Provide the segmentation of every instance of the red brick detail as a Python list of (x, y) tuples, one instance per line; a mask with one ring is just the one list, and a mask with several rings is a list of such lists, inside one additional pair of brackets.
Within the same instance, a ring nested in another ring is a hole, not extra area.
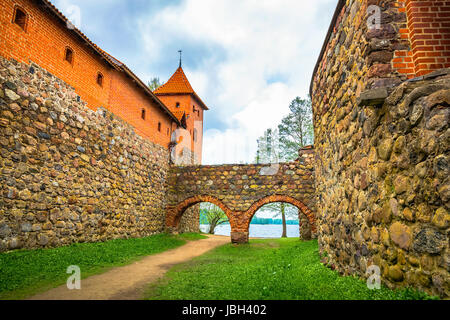
[(263, 206), (270, 203), (283, 202), (291, 204), (297, 207), (307, 218), (311, 226), (311, 229), (314, 234), (317, 230), (316, 225), (316, 220), (312, 211), (301, 201), (289, 196), (285, 195), (271, 195), (261, 199), (256, 202), (247, 210), (246, 215), (248, 222), (247, 228), (248, 228), (251, 220), (254, 215), (257, 211), (259, 209)]
[[(186, 116), (186, 120), (187, 130), (189, 131), (191, 143), (190, 147), (190, 151), (194, 152), (197, 156), (199, 163), (201, 163), (202, 155), (203, 127), (203, 119), (205, 110), (194, 96), (190, 94), (163, 94), (155, 93), (158, 97), (177, 118), (181, 120), (184, 113)], [(194, 140), (193, 128), (197, 128), (197, 139)], [(202, 123), (201, 128), (197, 125)]]
[(277, 202), (283, 202), (291, 204), (297, 207), (307, 218), (311, 226), (311, 230), (313, 233), (317, 233), (316, 221), (313, 213), (302, 201), (286, 195), (271, 195), (258, 200), (245, 212), (230, 210), (222, 201), (215, 197), (206, 195), (200, 195), (187, 198), (176, 206), (167, 208), (166, 219), (166, 226), (168, 229), (177, 230), (183, 213), (190, 207), (201, 202), (209, 202), (214, 204), (221, 208), (227, 216), (229, 220), (232, 232), (249, 232), (249, 228), (250, 222), (257, 210), (266, 204)]
[(166, 227), (170, 228), (177, 229), (181, 218), (184, 212), (190, 207), (196, 204), (204, 202), (208, 202), (213, 204), (217, 206), (222, 209), (227, 216), (232, 226), (232, 221), (234, 221), (233, 211), (232, 211), (219, 199), (212, 196), (204, 195), (201, 195), (192, 197), (186, 199), (174, 207), (168, 207), (166, 215)]
[[(403, 66), (400, 62), (407, 62), (397, 60), (394, 66), (398, 72), (408, 74), (414, 71), (415, 76), (419, 76), (424, 75), (438, 69), (446, 67), (446, 63), (450, 57), (450, 53), (446, 46), (450, 37), (450, 1), (406, 0), (407, 26), (407, 30), (400, 30), (403, 36), (408, 36), (411, 46), (411, 50), (408, 54), (413, 58), (413, 63)], [(404, 55), (404, 52), (396, 52), (396, 56)]]

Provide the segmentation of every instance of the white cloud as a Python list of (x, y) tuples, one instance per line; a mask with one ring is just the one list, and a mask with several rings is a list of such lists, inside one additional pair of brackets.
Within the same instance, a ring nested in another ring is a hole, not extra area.
[[(157, 63), (165, 53), (160, 49), (172, 42), (181, 39), (212, 46), (220, 47), (225, 53), (223, 60), (218, 61), (206, 58), (192, 71), (187, 65), (183, 66), (193, 87), (211, 109), (226, 125), (228, 129), (221, 131), (214, 129), (207, 130), (204, 134), (203, 163), (236, 163), (253, 161), (256, 148), (256, 140), (266, 128), (276, 126), (287, 113), (290, 101), (297, 96), (307, 96), (311, 74), (324, 39), (336, 0), (317, 0), (313, 1), (293, 0), (213, 0), (186, 0), (179, 5), (167, 7), (162, 11), (154, 12), (142, 19), (139, 25), (144, 41), (146, 55)], [(329, 5), (330, 19), (325, 22), (322, 16), (324, 5)], [(275, 79), (275, 83), (270, 83), (269, 79)]]

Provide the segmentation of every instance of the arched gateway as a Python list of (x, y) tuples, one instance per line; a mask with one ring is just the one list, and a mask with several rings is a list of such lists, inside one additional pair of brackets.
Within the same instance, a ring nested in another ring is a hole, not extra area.
[(250, 222), (256, 211), (264, 205), (275, 202), (285, 202), (295, 206), (299, 209), (300, 235), (307, 238), (316, 234), (316, 227), (314, 214), (315, 206), (314, 171), (312, 163), (313, 150), (310, 146), (299, 151), (300, 156), (296, 161), (274, 165), (231, 165), (209, 166), (174, 166), (171, 170), (169, 177), (169, 193), (166, 220), (166, 226), (169, 231), (177, 231), (181, 217), (188, 208), (202, 202), (210, 202), (221, 208), (228, 217), (231, 228), (231, 241), (237, 243), (244, 243), (248, 241), (248, 233)]

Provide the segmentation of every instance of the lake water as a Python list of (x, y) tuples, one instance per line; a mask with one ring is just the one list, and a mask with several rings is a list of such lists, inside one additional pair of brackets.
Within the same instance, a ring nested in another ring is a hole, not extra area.
[[(250, 224), (249, 237), (275, 238), (280, 238), (282, 234), (282, 225), (280, 224), (262, 225), (264, 224)], [(229, 236), (231, 229), (229, 224), (225, 224), (215, 227), (215, 234), (220, 235), (225, 235)], [(299, 237), (299, 225), (287, 225), (287, 237)], [(209, 225), (204, 225), (200, 225), (200, 230), (203, 232), (209, 232)]]

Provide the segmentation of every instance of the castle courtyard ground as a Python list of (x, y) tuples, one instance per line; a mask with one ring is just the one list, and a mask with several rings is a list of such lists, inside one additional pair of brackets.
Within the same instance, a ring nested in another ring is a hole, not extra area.
[(81, 281), (81, 290), (68, 290), (67, 286), (63, 285), (43, 293), (31, 297), (32, 300), (137, 300), (142, 298), (144, 290), (148, 284), (156, 281), (160, 278), (172, 267), (177, 264), (183, 263), (203, 254), (212, 249), (229, 242), (229, 237), (225, 236), (208, 235), (207, 239), (191, 241), (180, 247), (157, 254), (148, 256), (131, 264), (125, 266), (114, 268), (107, 272), (89, 277)]
[[(5, 267), (3, 271), (10, 275), (7, 288), (0, 286), (0, 299), (61, 300), (140, 300), (144, 299), (159, 300), (289, 300), (417, 300), (434, 298), (423, 292), (411, 289), (392, 290), (383, 285), (378, 291), (369, 289), (364, 279), (342, 275), (325, 264), (319, 255), (317, 240), (302, 241), (297, 238), (267, 239), (251, 238), (249, 244), (229, 244), (229, 237), (194, 233), (175, 235), (157, 235), (142, 239), (114, 240), (96, 244), (88, 243), (59, 248), (35, 250), (26, 250), (0, 254), (0, 261)], [(82, 262), (82, 277), (80, 290), (68, 290), (66, 283), (67, 275), (63, 266), (69, 260)], [(49, 264), (47, 260), (56, 255), (62, 256), (61, 261)]]

